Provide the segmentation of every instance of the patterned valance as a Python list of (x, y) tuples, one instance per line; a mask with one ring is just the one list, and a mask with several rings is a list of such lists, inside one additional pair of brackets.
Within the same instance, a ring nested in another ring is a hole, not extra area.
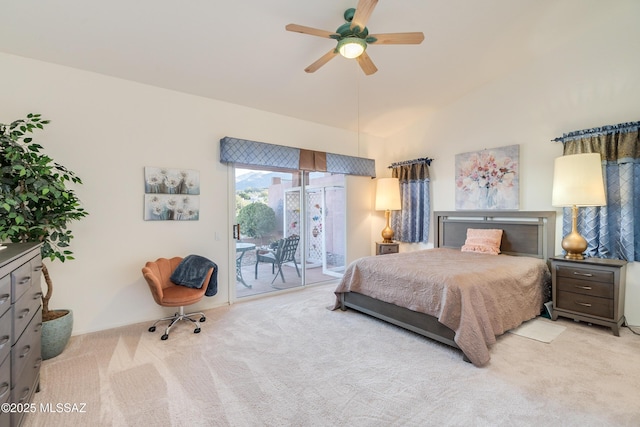
[(425, 157), (427, 158), (420, 158), (409, 160), (397, 162), (392, 163), (388, 168), (394, 168), (398, 166), (402, 166), (416, 164), (425, 164), (429, 167), (433, 159), (431, 158)]
[(552, 141), (561, 142), (564, 144), (564, 155), (599, 152), (601, 154), (604, 161), (619, 163), (623, 162), (636, 161), (640, 158), (640, 142), (638, 138), (640, 126), (640, 122), (628, 122), (615, 125), (603, 126), (584, 130), (580, 130), (566, 133), (561, 137), (556, 138)]
[(425, 180), (429, 180), (430, 177), (429, 172), (429, 168), (430, 164), (433, 159), (429, 158), (419, 158), (416, 159), (392, 163), (388, 168), (392, 169), (392, 176), (398, 178), (402, 181)]
[(566, 142), (570, 140), (581, 139), (588, 137), (593, 137), (617, 133), (626, 133), (640, 130), (640, 121), (635, 122), (628, 122), (615, 125), (609, 125), (582, 130), (574, 131), (568, 133), (564, 133), (562, 137), (557, 137), (552, 141), (559, 142)]
[(375, 161), (370, 159), (302, 149), (229, 137), (225, 137), (220, 140), (220, 163), (231, 163), (239, 166), (256, 167), (264, 167), (289, 170), (325, 171), (331, 173), (335, 173), (375, 177)]

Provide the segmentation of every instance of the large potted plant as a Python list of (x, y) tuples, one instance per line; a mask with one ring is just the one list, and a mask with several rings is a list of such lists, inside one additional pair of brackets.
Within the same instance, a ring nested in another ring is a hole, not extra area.
[[(68, 248), (73, 235), (66, 225), (72, 221), (81, 219), (88, 214), (82, 207), (73, 190), (67, 187), (68, 183), (81, 184), (81, 180), (74, 173), (41, 152), (42, 146), (33, 141), (32, 132), (43, 128), (49, 121), (43, 120), (39, 114), (30, 114), (24, 119), (17, 120), (9, 124), (0, 124), (0, 167), (2, 174), (0, 185), (0, 242), (40, 242), (42, 259), (66, 261), (73, 259), (73, 253)], [(70, 337), (73, 321), (72, 310), (49, 310), (49, 303), (53, 290), (53, 284), (45, 263), (43, 261), (42, 270), (47, 289), (42, 298), (42, 353), (43, 359), (54, 357), (62, 352)]]

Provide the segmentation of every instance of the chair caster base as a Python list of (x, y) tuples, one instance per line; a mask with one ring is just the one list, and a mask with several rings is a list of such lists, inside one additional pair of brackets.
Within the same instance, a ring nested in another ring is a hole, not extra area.
[[(180, 311), (176, 313), (172, 316), (161, 319), (155, 322), (148, 330), (150, 332), (156, 332), (156, 324), (163, 321), (168, 321), (170, 322), (160, 340), (167, 340), (170, 332), (173, 326), (177, 323), (181, 321), (189, 321), (196, 326), (194, 333), (200, 333), (201, 330), (199, 322), (206, 322), (206, 316), (201, 312), (188, 313), (184, 313), (184, 308), (180, 306)], [(194, 319), (195, 315), (199, 316), (199, 320)]]

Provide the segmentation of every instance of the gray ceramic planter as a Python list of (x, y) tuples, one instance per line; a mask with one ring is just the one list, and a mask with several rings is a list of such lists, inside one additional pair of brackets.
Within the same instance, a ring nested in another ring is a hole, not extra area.
[(63, 310), (68, 312), (68, 314), (53, 320), (43, 322), (42, 331), (41, 350), (41, 354), (43, 361), (59, 355), (65, 348), (70, 338), (73, 326), (73, 314), (71, 310)]

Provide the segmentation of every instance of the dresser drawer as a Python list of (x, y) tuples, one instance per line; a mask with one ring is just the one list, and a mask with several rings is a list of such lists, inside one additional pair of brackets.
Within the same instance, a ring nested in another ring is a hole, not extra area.
[(23, 403), (31, 400), (33, 394), (37, 388), (39, 380), (39, 372), (42, 362), (40, 341), (36, 343), (34, 341), (34, 346), (25, 358), (20, 376), (13, 386), (11, 394), (12, 403)]
[(11, 349), (13, 343), (12, 336), (12, 311), (8, 311), (1, 316), (0, 317), (0, 361), (5, 359), (6, 355), (8, 355)]
[(19, 339), (28, 323), (29, 323), (35, 314), (41, 310), (41, 290), (32, 286), (27, 290), (17, 302), (13, 304), (13, 327), (12, 334), (14, 343)]
[(9, 274), (0, 278), (0, 315), (4, 314), (10, 307), (11, 303), (11, 277)]
[[(25, 359), (23, 370), (14, 385), (11, 391), (11, 403), (24, 404), (33, 401), (33, 396), (38, 388), (40, 378), (39, 373), (42, 361), (41, 357), (40, 334), (38, 331), (38, 339), (36, 343), (34, 340), (34, 346)], [(11, 414), (11, 426), (19, 426), (22, 422), (27, 412), (15, 412)], [(40, 315), (33, 319), (40, 324)], [(12, 373), (12, 383), (14, 377)]]
[[(10, 388), (10, 357), (6, 357), (5, 359), (0, 359), (0, 404), (9, 403), (11, 395)], [(10, 424), (11, 413), (8, 411), (0, 411), (0, 426), (9, 426)]]
[(5, 357), (0, 364), (0, 402), (5, 402), (10, 396), (10, 382), (11, 374), (10, 357)]
[(612, 299), (596, 297), (588, 295), (578, 294), (571, 292), (567, 292), (559, 291), (557, 294), (556, 307), (562, 309), (584, 314), (596, 316), (609, 319), (613, 319), (614, 315), (614, 304)]
[(35, 366), (39, 366), (41, 359), (41, 337), (42, 321), (41, 313), (39, 310), (36, 315), (32, 317), (24, 333), (13, 347), (11, 354), (11, 380), (13, 388), (23, 381), (24, 377), (28, 377), (31, 369)]
[(571, 277), (558, 276), (556, 287), (560, 291), (572, 292), (580, 294), (604, 298), (614, 298), (614, 287), (613, 283), (593, 281), (588, 281)]
[(600, 269), (594, 269), (562, 265), (557, 267), (557, 276), (564, 278), (572, 278), (578, 280), (600, 282), (612, 284), (614, 283), (614, 272)]
[(26, 291), (31, 285), (31, 276), (32, 271), (31, 264), (28, 262), (14, 270), (11, 274), (11, 278), (12, 288), (11, 292), (12, 302), (15, 303)]

